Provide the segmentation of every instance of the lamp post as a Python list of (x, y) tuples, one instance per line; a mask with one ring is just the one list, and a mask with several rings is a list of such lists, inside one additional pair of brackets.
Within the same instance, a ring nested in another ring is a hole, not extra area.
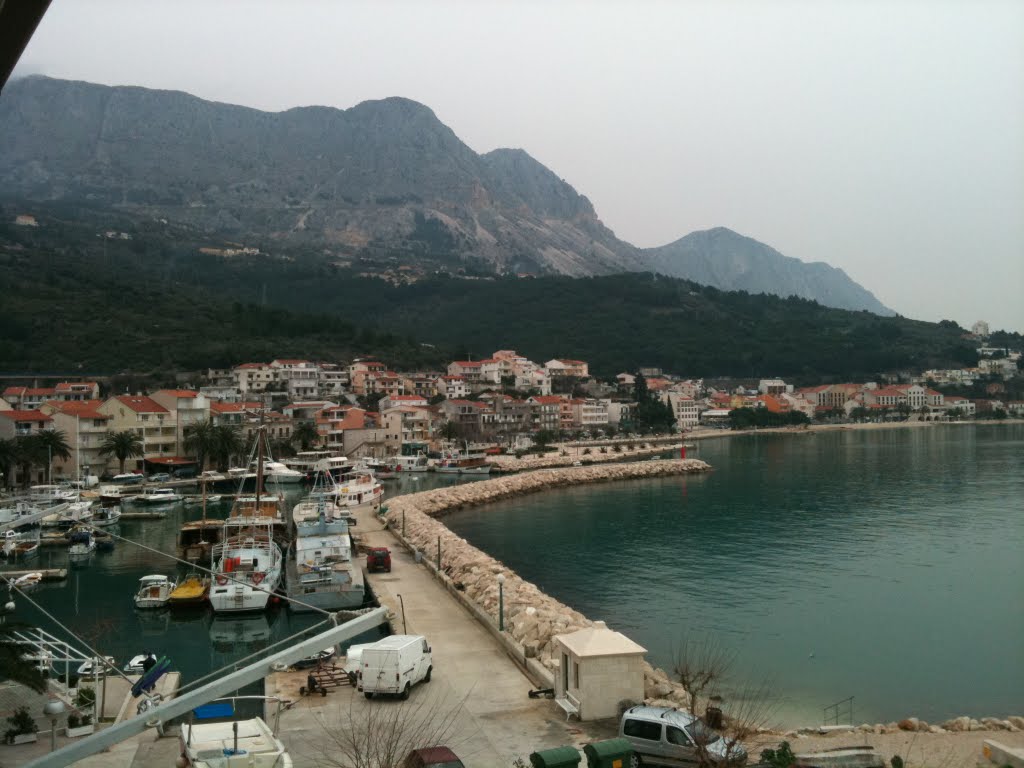
[(403, 634), (407, 634), (406, 622), (404, 606), (404, 601), (401, 594), (396, 594), (397, 598), (399, 599), (401, 607), (402, 618), (403, 624)]
[(64, 713), (66, 708), (63, 702), (58, 699), (50, 699), (44, 704), (43, 711), (44, 715), (50, 719), (51, 726), (50, 737), (50, 752), (56, 751), (56, 741), (57, 723), (60, 715)]
[(503, 596), (503, 586), (506, 577), (503, 573), (499, 573), (497, 577), (497, 581), (499, 589), (498, 623), (498, 628), (500, 632), (504, 632), (504, 619)]

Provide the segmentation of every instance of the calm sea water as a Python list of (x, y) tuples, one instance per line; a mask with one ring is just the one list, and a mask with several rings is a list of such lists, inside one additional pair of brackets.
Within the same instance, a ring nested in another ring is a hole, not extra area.
[(620, 630), (649, 649), (651, 661), (671, 672), (675, 651), (684, 639), (713, 639), (737, 654), (736, 682), (770, 680), (780, 701), (775, 720), (790, 724), (820, 723), (824, 706), (853, 695), (855, 721), (887, 721), (911, 715), (933, 722), (962, 714), (1001, 716), (1024, 711), (1024, 426), (952, 425), (936, 428), (735, 437), (701, 442), (697, 453), (716, 469), (708, 475), (563, 489), (451, 515), (445, 521), (452, 529), (565, 603)]

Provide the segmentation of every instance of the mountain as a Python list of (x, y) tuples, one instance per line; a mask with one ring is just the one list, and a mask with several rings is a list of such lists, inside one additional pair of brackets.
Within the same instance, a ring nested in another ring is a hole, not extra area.
[(784, 296), (792, 295), (813, 300), (830, 307), (854, 310), (865, 310), (882, 315), (894, 315), (893, 311), (885, 306), (870, 292), (855, 282), (842, 270), (821, 262), (808, 263), (784, 255), (764, 244), (723, 227), (694, 232), (668, 245), (642, 250), (650, 270), (727, 290), (740, 290)]
[(590, 201), (521, 149), (498, 149), (480, 156), (466, 145), (425, 106), (400, 97), (364, 102), (351, 108), (303, 107), (275, 113), (202, 100), (186, 93), (99, 85), (34, 76), (8, 83), (0, 100), (0, 195), (10, 200), (61, 203), (71, 218), (114, 212), (145, 222), (165, 220), (266, 250), (284, 246), (304, 246), (328, 258), (417, 266), (424, 272), (465, 270), (485, 274), (562, 274), (576, 277), (651, 269), (721, 287), (810, 297), (825, 305), (890, 312), (842, 273), (823, 264), (805, 264), (726, 230), (692, 234), (669, 246), (643, 251), (621, 240), (600, 221)]

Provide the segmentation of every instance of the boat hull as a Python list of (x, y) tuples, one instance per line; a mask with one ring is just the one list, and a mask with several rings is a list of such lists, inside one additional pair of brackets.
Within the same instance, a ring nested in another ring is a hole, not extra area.
[(265, 610), (271, 596), (269, 591), (258, 590), (246, 585), (230, 583), (224, 586), (215, 585), (211, 588), (209, 599), (211, 606), (216, 613), (241, 613)]

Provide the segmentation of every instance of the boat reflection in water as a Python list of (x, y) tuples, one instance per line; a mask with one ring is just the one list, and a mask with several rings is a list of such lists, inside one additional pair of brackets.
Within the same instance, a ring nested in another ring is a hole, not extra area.
[(279, 611), (265, 613), (241, 614), (232, 615), (214, 614), (209, 625), (209, 635), (212, 647), (219, 652), (227, 652), (243, 650), (249, 652), (265, 649), (271, 642), (272, 628), (278, 617)]

